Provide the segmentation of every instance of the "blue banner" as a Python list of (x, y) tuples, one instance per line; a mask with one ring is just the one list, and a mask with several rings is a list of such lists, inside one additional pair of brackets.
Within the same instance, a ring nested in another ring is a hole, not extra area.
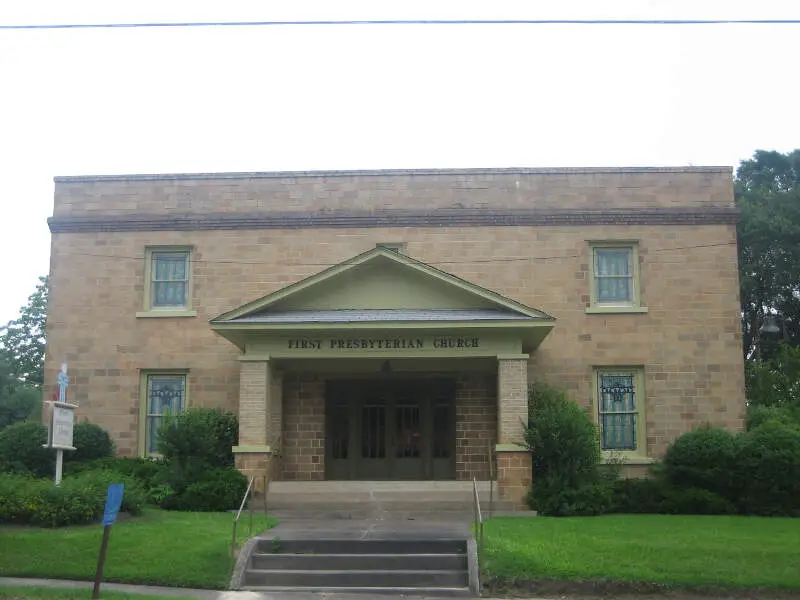
[(103, 519), (103, 526), (111, 526), (115, 521), (121, 506), (124, 490), (124, 484), (109, 484)]

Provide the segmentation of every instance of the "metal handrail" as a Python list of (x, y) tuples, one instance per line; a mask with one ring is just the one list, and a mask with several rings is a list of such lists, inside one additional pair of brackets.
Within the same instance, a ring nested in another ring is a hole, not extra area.
[(493, 508), (495, 477), (495, 467), (494, 450), (491, 438), (487, 443), (488, 447), (487, 450), (487, 456), (489, 472), (490, 491), (489, 500), (489, 518), (492, 518), (493, 514)]
[(484, 522), (480, 504), (479, 492), (476, 477), (473, 477), (473, 513), (475, 525), (474, 535), (478, 546), (478, 555), (480, 556), (483, 544), (483, 524)]
[[(249, 476), (248, 485), (241, 502), (240, 506), (233, 519), (232, 532), (232, 540), (230, 553), (231, 569), (234, 565), (237, 540), (237, 532), (238, 524), (245, 506), (248, 506), (249, 519), (248, 534), (248, 540), (253, 534), (253, 525), (254, 503), (248, 501), (253, 492), (254, 484), (257, 476)], [(264, 502), (263, 506), (265, 518), (267, 515), (267, 492), (269, 484), (269, 475), (265, 472), (264, 479)]]

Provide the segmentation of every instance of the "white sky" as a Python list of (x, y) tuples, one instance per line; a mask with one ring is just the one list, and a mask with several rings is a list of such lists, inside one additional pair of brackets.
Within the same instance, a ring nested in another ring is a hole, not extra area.
[[(49, 233), (45, 221), (52, 211), (53, 176), (75, 174), (428, 167), (735, 165), (758, 148), (787, 151), (800, 146), (796, 60), (800, 25), (585, 26), (543, 25), (388, 26), (381, 25), (80, 30), (0, 30), (0, 282), (0, 325), (15, 316), (49, 266)], [(30, 0), (0, 3), (0, 24), (334, 19), (605, 18), (800, 18), (800, 3), (795, 0), (661, 0), (579, 0), (547, 3), (526, 1), (338, 0), (265, 2), (173, 1)]]

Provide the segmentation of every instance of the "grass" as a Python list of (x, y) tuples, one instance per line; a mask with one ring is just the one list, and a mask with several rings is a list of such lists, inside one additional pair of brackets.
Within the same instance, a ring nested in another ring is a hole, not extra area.
[[(149, 509), (141, 516), (120, 521), (111, 528), (107, 557), (103, 577), (104, 581), (113, 582), (213, 589), (225, 589), (228, 583), (232, 526), (232, 513), (188, 513)], [(86, 525), (52, 529), (0, 526), (0, 574), (11, 577), (41, 577), (62, 579), (93, 580), (95, 572), (102, 533), (102, 525)], [(275, 520), (254, 515), (254, 533), (275, 526)], [(248, 522), (244, 513), (239, 525), (239, 540), (245, 535)]]
[(607, 580), (632, 583), (649, 583), (680, 587), (720, 586), (724, 587), (800, 589), (800, 519), (714, 516), (612, 515), (586, 518), (495, 518), (485, 523), (483, 567), (488, 575), (503, 580)]
[[(92, 588), (55, 588), (45, 587), (11, 586), (7, 587), (0, 585), (0, 600), (90, 600), (92, 595)], [(183, 598), (192, 598), (187, 596), (166, 596), (146, 595), (108, 591), (101, 588), (101, 600), (179, 600)]]

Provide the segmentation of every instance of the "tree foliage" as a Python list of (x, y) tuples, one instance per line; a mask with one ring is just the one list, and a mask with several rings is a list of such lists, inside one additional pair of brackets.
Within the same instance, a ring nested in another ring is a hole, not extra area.
[(33, 386), (40, 386), (43, 382), (43, 373), (45, 342), (45, 327), (49, 286), (47, 277), (40, 277), (36, 290), (28, 299), (28, 304), (20, 309), (20, 318), (11, 321), (4, 327), (0, 328), (0, 353), (7, 363), (12, 377), (18, 382)]
[(0, 354), (0, 430), (14, 423), (31, 419), (38, 419), (41, 405), (41, 393), (39, 389), (20, 383), (12, 374), (9, 365)]
[[(771, 360), (777, 353), (780, 343), (800, 346), (800, 148), (787, 154), (771, 151), (757, 151), (751, 159), (743, 161), (737, 171), (735, 184), (736, 202), (741, 214), (738, 227), (741, 307), (743, 315), (743, 348), (746, 358)], [(767, 314), (777, 314), (780, 331), (777, 335), (761, 334), (760, 330)]]

